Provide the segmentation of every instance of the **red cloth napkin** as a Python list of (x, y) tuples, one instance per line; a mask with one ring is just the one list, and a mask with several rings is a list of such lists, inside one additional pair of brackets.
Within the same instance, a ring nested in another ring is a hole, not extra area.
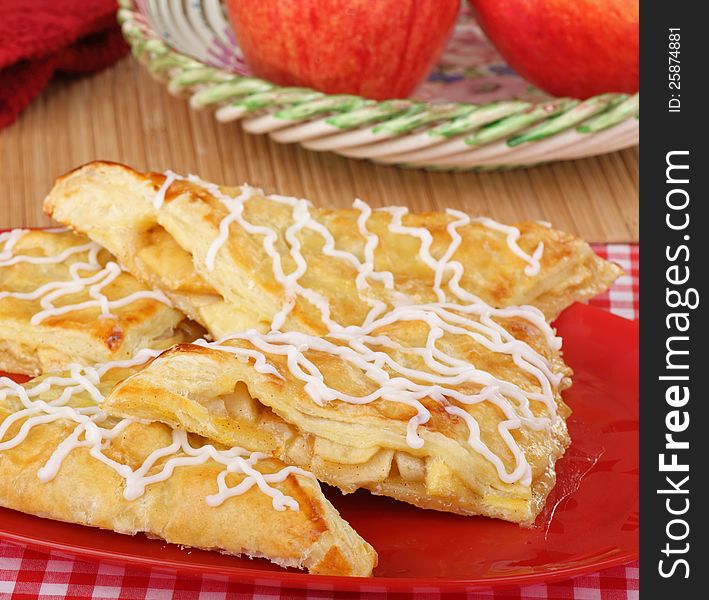
[(13, 122), (24, 107), (28, 105), (47, 84), (55, 72), (74, 73), (87, 73), (101, 69), (113, 63), (127, 52), (127, 46), (122, 37), (116, 21), (117, 0), (0, 0), (0, 128)]

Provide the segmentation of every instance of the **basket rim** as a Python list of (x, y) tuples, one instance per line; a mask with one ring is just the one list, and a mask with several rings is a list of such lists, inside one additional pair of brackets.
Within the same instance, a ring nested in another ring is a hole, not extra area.
[(242, 75), (204, 63), (170, 46), (142, 15), (139, 9), (140, 0), (119, 0), (117, 17), (134, 56), (143, 63), (154, 76), (166, 81), (170, 93), (191, 95), (190, 105), (194, 108), (217, 108), (217, 119), (224, 121), (264, 115), (281, 122), (297, 124), (322, 119), (331, 132), (367, 131), (380, 140), (425, 131), (426, 135), (437, 140), (461, 140), (470, 151), (502, 141), (512, 150), (520, 146), (547, 140), (570, 130), (591, 136), (639, 118), (639, 94), (611, 93), (596, 95), (584, 100), (562, 97), (538, 102), (510, 99), (481, 104), (466, 102), (427, 101), (408, 98), (377, 101), (350, 94), (328, 94), (304, 87), (284, 87), (257, 77)]

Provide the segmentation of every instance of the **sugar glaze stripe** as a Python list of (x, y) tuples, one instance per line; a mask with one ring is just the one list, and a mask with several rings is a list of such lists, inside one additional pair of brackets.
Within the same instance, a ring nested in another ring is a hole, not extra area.
[[(127, 501), (135, 500), (144, 494), (146, 487), (167, 480), (178, 467), (204, 464), (211, 459), (224, 467), (217, 478), (217, 491), (204, 499), (212, 507), (220, 506), (228, 499), (244, 493), (253, 487), (270, 497), (275, 510), (299, 510), (298, 502), (270, 484), (283, 482), (289, 475), (296, 474), (314, 479), (312, 474), (295, 467), (285, 467), (274, 473), (261, 473), (253, 467), (268, 455), (235, 447), (222, 451), (209, 444), (198, 447), (192, 446), (185, 431), (172, 430), (172, 443), (151, 453), (139, 468), (135, 470), (108, 457), (103, 451), (105, 445), (138, 420), (124, 418), (109, 428), (101, 426), (110, 417), (98, 405), (104, 399), (97, 387), (103, 376), (112, 369), (127, 368), (143, 365), (158, 355), (161, 351), (142, 349), (131, 359), (104, 363), (95, 367), (71, 365), (68, 377), (50, 376), (33, 387), (25, 387), (5, 377), (0, 378), (0, 402), (11, 396), (18, 398), (24, 408), (9, 415), (0, 425), (0, 453), (23, 444), (32, 428), (63, 420), (73, 421), (77, 424), (71, 433), (60, 443), (47, 461), (36, 473), (41, 482), (49, 482), (57, 476), (64, 460), (73, 450), (83, 447), (88, 449), (90, 456), (108, 466), (125, 480), (123, 495)], [(87, 392), (96, 404), (77, 408), (67, 405), (74, 393)], [(55, 386), (64, 388), (59, 397), (49, 402), (37, 398)], [(238, 485), (231, 487), (225, 482), (229, 472), (246, 476)], [(24, 419), (19, 429), (10, 439), (5, 439), (13, 425)], [(156, 473), (149, 474), (161, 459), (167, 459)]]

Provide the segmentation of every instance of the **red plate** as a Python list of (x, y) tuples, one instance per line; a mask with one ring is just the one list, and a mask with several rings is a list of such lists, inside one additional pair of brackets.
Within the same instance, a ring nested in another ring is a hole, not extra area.
[(559, 464), (559, 482), (535, 528), (525, 529), (497, 520), (426, 511), (361, 491), (348, 497), (330, 489), (327, 494), (346, 520), (378, 550), (380, 562), (373, 580), (312, 575), (280, 569), (263, 560), (240, 559), (211, 552), (186, 550), (138, 535), (133, 537), (43, 519), (0, 508), (0, 537), (38, 547), (125, 564), (167, 568), (190, 574), (217, 574), (237, 580), (295, 588), (384, 591), (404, 591), (427, 586), (448, 590), (548, 582), (628, 562), (638, 555), (638, 324), (592, 307), (576, 305), (566, 310), (555, 324), (564, 339), (565, 358), (575, 372), (575, 383), (564, 397), (574, 411), (569, 423), (573, 444)]

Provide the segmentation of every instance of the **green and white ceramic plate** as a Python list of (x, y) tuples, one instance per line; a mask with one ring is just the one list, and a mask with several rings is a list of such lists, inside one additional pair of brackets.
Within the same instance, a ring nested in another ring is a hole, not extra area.
[(510, 69), (481, 32), (464, 3), (453, 36), (437, 67), (411, 98), (378, 102), (351, 95), (329, 95), (303, 88), (285, 88), (251, 76), (220, 0), (120, 0), (119, 19), (134, 55), (155, 75), (166, 82), (170, 93), (189, 95), (192, 108), (213, 108), (218, 121), (241, 120), (244, 129), (252, 133), (266, 133), (279, 143), (299, 143), (306, 148), (408, 167), (447, 170), (506, 168), (602, 154), (638, 144), (639, 95), (605, 94), (584, 101), (549, 97), (523, 80)]

